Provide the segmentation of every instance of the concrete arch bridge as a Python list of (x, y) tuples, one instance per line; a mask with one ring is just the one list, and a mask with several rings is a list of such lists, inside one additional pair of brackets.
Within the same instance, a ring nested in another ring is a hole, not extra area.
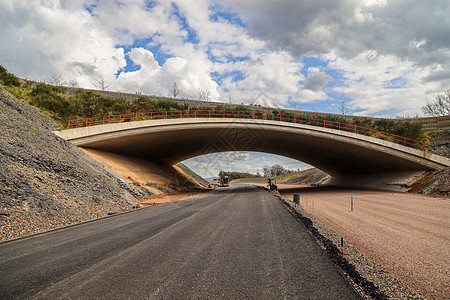
[[(401, 190), (430, 171), (438, 171), (450, 166), (450, 160), (444, 157), (434, 155), (422, 150), (389, 141), (395, 138), (404, 144), (422, 146), (414, 141), (394, 136), (385, 140), (373, 137), (376, 133), (372, 132), (368, 135), (355, 127), (356, 133), (350, 131), (347, 124), (316, 126), (303, 122), (288, 122), (271, 118), (238, 118), (223, 116), (202, 117), (184, 116), (181, 112), (178, 118), (160, 118), (150, 120), (134, 121), (132, 116), (127, 122), (105, 124), (105, 117), (95, 119), (98, 125), (63, 130), (55, 133), (76, 146), (151, 162), (168, 171), (173, 165), (186, 159), (205, 154), (227, 151), (252, 151), (276, 154), (303, 161), (324, 171), (332, 176), (330, 184), (349, 187), (364, 187)], [(72, 127), (76, 124), (92, 123), (92, 119), (72, 121)]]

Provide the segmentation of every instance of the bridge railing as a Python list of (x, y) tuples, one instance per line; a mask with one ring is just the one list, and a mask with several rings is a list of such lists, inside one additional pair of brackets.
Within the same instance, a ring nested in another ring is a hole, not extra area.
[(384, 132), (369, 128), (335, 121), (302, 116), (250, 111), (225, 111), (203, 110), (186, 110), (184, 111), (173, 111), (151, 112), (104, 116), (69, 120), (68, 124), (68, 128), (75, 128), (114, 123), (147, 120), (185, 118), (236, 118), (255, 119), (274, 120), (278, 121), (316, 126), (343, 131), (352, 132), (392, 142), (419, 149), (424, 150), (424, 146), (423, 142), (390, 133)]

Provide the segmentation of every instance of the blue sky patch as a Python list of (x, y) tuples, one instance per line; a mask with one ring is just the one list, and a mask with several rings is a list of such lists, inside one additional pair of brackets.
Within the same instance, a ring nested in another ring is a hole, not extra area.
[(407, 83), (407, 79), (403, 77), (398, 77), (389, 81), (385, 81), (383, 84), (383, 87), (387, 89), (398, 89), (403, 88), (405, 87)]
[(383, 111), (377, 111), (376, 114), (368, 114), (368, 116), (372, 116), (387, 117), (393, 117), (400, 112), (400, 110), (395, 108), (390, 108), (392, 109), (381, 110)]
[(165, 63), (167, 59), (168, 59), (174, 56), (164, 52), (161, 48), (161, 44), (153, 45), (153, 38), (146, 38), (142, 39), (137, 39), (130, 45), (117, 45), (116, 48), (124, 48), (125, 58), (127, 62), (127, 67), (123, 68), (123, 72), (132, 72), (140, 69), (140, 66), (134, 64), (130, 59), (127, 54), (130, 54), (131, 49), (136, 48), (143, 48), (152, 52), (156, 61), (161, 66)]
[(312, 67), (314, 67), (318, 68), (322, 71), (325, 68), (327, 68), (329, 62), (327, 61), (322, 60), (316, 57), (311, 57), (303, 56), (301, 61), (304, 65), (304, 66), (301, 71), (302, 74), (306, 76), (308, 76), (308, 69)]
[(116, 0), (114, 2), (117, 6), (122, 7), (120, 6), (125, 6), (127, 5), (123, 2)]
[[(239, 71), (234, 71), (229, 73), (223, 76), (225, 77), (231, 76), (232, 78), (232, 82), (235, 82), (240, 81), (245, 79), (245, 74), (243, 72)], [(226, 75), (227, 75), (229, 76), (227, 76)]]
[(130, 58), (128, 54), (130, 53), (128, 51), (125, 56), (126, 63), (127, 63), (126, 67), (125, 67), (121, 69), (115, 74), (116, 78), (123, 72), (125, 72), (124, 73), (137, 71), (141, 69), (141, 66), (134, 63)]
[(217, 83), (220, 85), (222, 84), (224, 79), (230, 77), (232, 82), (237, 82), (245, 79), (245, 73), (237, 70), (236, 71), (228, 72), (221, 74), (217, 72), (212, 72), (211, 75), (212, 79)]
[(84, 4), (84, 6), (85, 10), (89, 12), (91, 16), (96, 17), (97, 17), (99, 16), (94, 13), (94, 9), (98, 6), (95, 4), (89, 4), (91, 5)]
[(144, 9), (147, 11), (149, 11), (155, 7), (158, 3), (155, 1), (145, 1)]
[(221, 22), (225, 20), (231, 24), (241, 26), (239, 27), (246, 28), (247, 26), (243, 21), (240, 16), (236, 13), (224, 10), (223, 7), (219, 6), (215, 5), (217, 6), (211, 6), (210, 9), (211, 15), (210, 13), (209, 19), (210, 21), (215, 22)]
[(189, 42), (190, 43), (196, 44), (200, 42), (198, 37), (196, 31), (192, 29), (189, 25), (188, 21), (185, 16), (181, 13), (180, 12), (178, 7), (176, 3), (172, 3), (173, 13), (179, 20), (179, 24), (184, 31), (185, 29), (188, 34), (188, 36), (185, 41)]

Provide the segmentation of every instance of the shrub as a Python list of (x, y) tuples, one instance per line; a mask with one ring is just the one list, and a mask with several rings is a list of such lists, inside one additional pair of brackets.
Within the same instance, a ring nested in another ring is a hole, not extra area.
[(1, 65), (0, 66), (0, 77), (4, 77), (3, 76), (8, 73), (7, 69)]
[(156, 110), (162, 111), (179, 110), (180, 106), (177, 102), (173, 100), (159, 99), (160, 100), (153, 101), (154, 106)]
[(374, 120), (373, 125), (374, 129), (381, 131), (388, 132), (393, 132), (393, 131), (395, 127), (395, 122), (394, 120), (386, 119), (379, 119), (375, 121)]
[(49, 96), (58, 93), (62, 93), (66, 92), (64, 87), (50, 85), (43, 83), (37, 83), (33, 88), (31, 92), (31, 95), (36, 97)]
[(148, 112), (154, 110), (155, 108), (152, 100), (148, 97), (140, 95), (135, 100), (134, 98), (133, 103), (137, 112)]
[(353, 119), (352, 124), (363, 127), (367, 127), (369, 128), (373, 127), (373, 119), (366, 117), (357, 117)]
[(20, 86), (20, 82), (19, 78), (12, 74), (8, 72), (6, 68), (0, 65), (0, 79), (6, 87), (7, 86)]
[(402, 121), (397, 121), (395, 125), (394, 134), (411, 139), (417, 140), (421, 140), (423, 136), (422, 128), (422, 124), (418, 122)]

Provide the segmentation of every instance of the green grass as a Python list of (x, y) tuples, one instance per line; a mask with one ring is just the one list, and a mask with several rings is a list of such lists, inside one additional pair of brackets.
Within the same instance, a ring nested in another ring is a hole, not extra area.
[[(278, 183), (282, 183), (287, 181), (292, 178), (312, 172), (315, 168), (305, 170), (301, 171), (275, 177), (270, 178)], [(261, 177), (257, 178), (244, 178), (236, 179), (231, 182), (235, 183), (267, 183), (268, 178), (264, 177)]]
[(203, 185), (208, 186), (209, 183), (202, 177), (198, 174), (192, 170), (184, 164), (180, 162), (175, 165), (180, 168), (183, 172), (195, 181)]
[(313, 171), (314, 169), (315, 168), (312, 168), (305, 170), (280, 176), (275, 178), (276, 181), (280, 182), (284, 182), (292, 178), (309, 173)]

